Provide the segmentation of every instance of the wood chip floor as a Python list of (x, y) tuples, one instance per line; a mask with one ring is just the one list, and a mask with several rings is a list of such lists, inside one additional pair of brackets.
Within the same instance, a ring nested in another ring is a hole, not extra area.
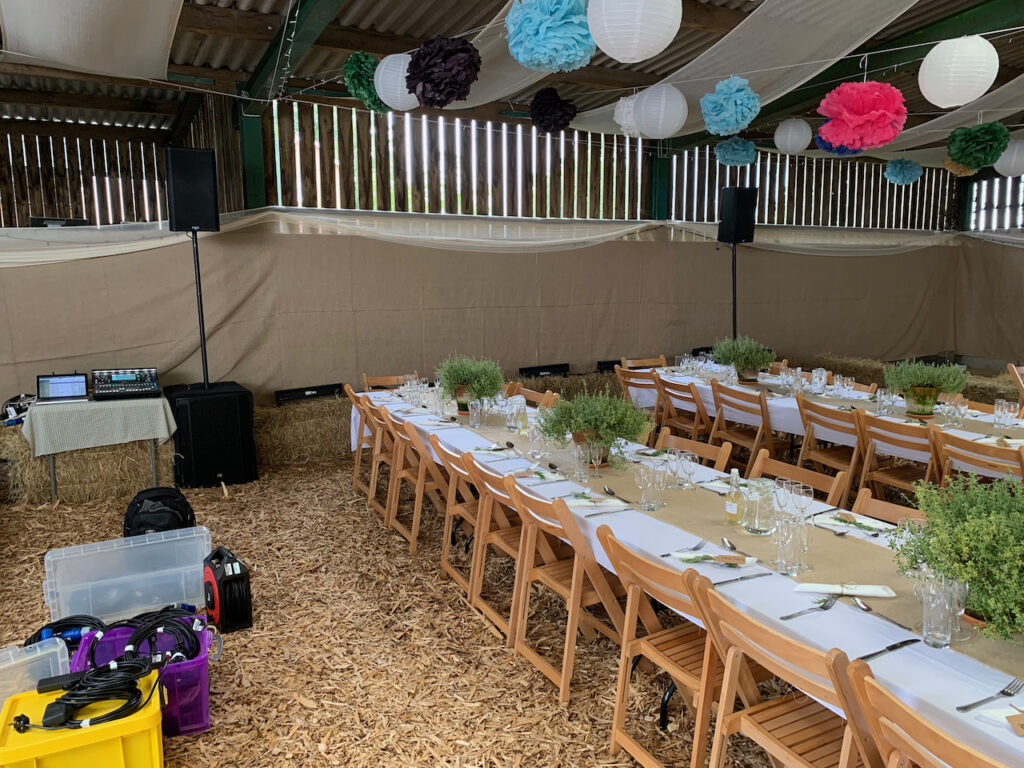
[[(559, 707), (555, 688), (525, 660), (512, 656), (489, 623), (469, 608), (456, 585), (439, 577), (440, 518), (428, 505), (419, 553), (410, 557), (404, 539), (384, 529), (379, 518), (350, 487), (350, 463), (313, 465), (268, 471), (257, 483), (230, 487), (228, 499), (218, 490), (188, 490), (200, 524), (210, 527), (215, 545), (226, 545), (252, 567), (256, 622), (253, 629), (224, 636), (224, 656), (210, 667), (212, 729), (202, 735), (165, 739), (166, 765), (172, 768), (275, 768), (287, 766), (466, 766), (635, 766), (628, 755), (608, 756), (608, 739), (619, 650), (606, 640), (579, 644), (571, 705)], [(48, 549), (120, 536), (124, 501), (39, 507), (7, 506), (0, 509), (0, 646), (19, 643), (49, 617), (42, 600), (43, 558)], [(668, 734), (656, 729), (658, 703), (668, 677), (636, 674), (629, 725), (670, 765), (689, 765), (690, 723), (678, 696), (673, 700)], [(536, 600), (530, 638), (557, 657), (564, 637), (564, 610), (554, 601)], [(748, 741), (732, 739), (727, 766), (761, 768), (768, 765), (763, 753)], [(511, 564), (496, 557), (487, 578), (494, 596), (511, 592)]]

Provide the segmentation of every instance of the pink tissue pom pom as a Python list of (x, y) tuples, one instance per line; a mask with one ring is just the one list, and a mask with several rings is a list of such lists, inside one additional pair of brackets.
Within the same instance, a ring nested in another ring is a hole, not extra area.
[(833, 145), (841, 145), (854, 149), (869, 149), (881, 147), (894, 140), (901, 133), (907, 118), (907, 112), (902, 93), (892, 85), (873, 81), (843, 83), (825, 96), (818, 109), (819, 113), (831, 119), (820, 128), (821, 137)]

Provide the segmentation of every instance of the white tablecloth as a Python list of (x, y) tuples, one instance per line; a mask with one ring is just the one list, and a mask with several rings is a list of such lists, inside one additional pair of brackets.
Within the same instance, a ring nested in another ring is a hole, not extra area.
[(21, 429), (35, 457), (92, 447), (155, 439), (162, 443), (171, 437), (177, 428), (168, 400), (162, 396), (148, 398), (43, 404), (30, 406)]
[[(985, 717), (985, 711), (1006, 706), (1007, 698), (966, 714), (957, 713), (954, 707), (992, 694), (1009, 682), (1007, 675), (953, 649), (934, 649), (919, 643), (871, 662), (876, 677), (920, 713), (963, 742), (1009, 766), (1024, 766), (1024, 740), (1015, 735), (1009, 725)], [(814, 595), (793, 592), (796, 581), (775, 573), (768, 577), (722, 586), (722, 592), (739, 607), (772, 628), (819, 649), (842, 648), (852, 659), (913, 635), (885, 621), (840, 603), (830, 611), (782, 623), (778, 617), (813, 605)], [(694, 545), (700, 538), (676, 526), (652, 518), (639, 511), (630, 509), (589, 519), (579, 514), (576, 519), (603, 567), (612, 567), (595, 535), (601, 524), (609, 525), (617, 537), (638, 550), (656, 555)], [(468, 428), (443, 428), (437, 431), (440, 442), (461, 452), (490, 445), (490, 441)], [(694, 567), (714, 581), (766, 570), (761, 564), (733, 570), (706, 564), (686, 564), (668, 559), (681, 570)], [(551, 499), (582, 487), (569, 481), (541, 485), (533, 492)], [(772, 398), (782, 419), (796, 411), (794, 398)], [(509, 473), (530, 465), (526, 459), (504, 459), (498, 466)], [(695, 480), (700, 482), (725, 475), (701, 466)], [(419, 423), (428, 418), (422, 410), (413, 417), (423, 435), (431, 434), (431, 425)], [(726, 552), (711, 542), (700, 551), (712, 555)], [(398, 402), (391, 393), (370, 393), (376, 402), (382, 398)], [(359, 434), (358, 414), (352, 413), (352, 438)], [(1008, 700), (1024, 708), (1024, 694)], [(811, 513), (827, 509), (825, 505), (815, 501)], [(784, 420), (782, 424), (799, 427), (798, 413), (795, 422)], [(476, 454), (484, 462), (490, 461), (486, 453)], [(1024, 676), (1024, 651), (1020, 672)], [(782, 400), (793, 402), (791, 410)]]

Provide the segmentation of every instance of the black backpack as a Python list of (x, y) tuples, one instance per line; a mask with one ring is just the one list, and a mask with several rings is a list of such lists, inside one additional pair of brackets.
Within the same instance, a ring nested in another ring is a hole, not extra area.
[(196, 523), (194, 512), (188, 501), (177, 488), (163, 487), (154, 487), (139, 492), (128, 505), (124, 518), (123, 529), (124, 538), (152, 533), (194, 527)]

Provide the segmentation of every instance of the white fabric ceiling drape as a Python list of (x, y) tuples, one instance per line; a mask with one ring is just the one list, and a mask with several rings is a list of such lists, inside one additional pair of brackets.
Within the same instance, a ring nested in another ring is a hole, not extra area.
[[(915, 0), (766, 0), (755, 11), (711, 48), (662, 81), (673, 84), (683, 92), (689, 107), (688, 119), (677, 135), (696, 133), (705, 128), (699, 106), (700, 97), (713, 90), (716, 82), (732, 75), (744, 76), (765, 105), (796, 88), (863, 43), (915, 4)], [(613, 104), (584, 112), (576, 118), (572, 126), (581, 130), (616, 133), (620, 130), (613, 119)]]
[(3, 35), (4, 61), (137, 78), (166, 79), (170, 49), (182, 4), (181, 0), (0, 0), (0, 27)]
[[(611, 241), (642, 240), (667, 240), (679, 242), (715, 241), (717, 225), (670, 221), (603, 221), (522, 219), (431, 214), (381, 213), (334, 210), (272, 207), (221, 215), (221, 233), (261, 227), (260, 232), (352, 236), (432, 248), (487, 253), (532, 253), (583, 248)], [(41, 265), (121, 254), (173, 245), (188, 247), (187, 233), (168, 231), (166, 222), (89, 227), (0, 229), (0, 268)], [(870, 230), (759, 226), (755, 243), (746, 246), (776, 251), (831, 256), (895, 254), (940, 245), (956, 245), (957, 235), (893, 230)], [(202, 233), (200, 238), (217, 237), (216, 233)]]

